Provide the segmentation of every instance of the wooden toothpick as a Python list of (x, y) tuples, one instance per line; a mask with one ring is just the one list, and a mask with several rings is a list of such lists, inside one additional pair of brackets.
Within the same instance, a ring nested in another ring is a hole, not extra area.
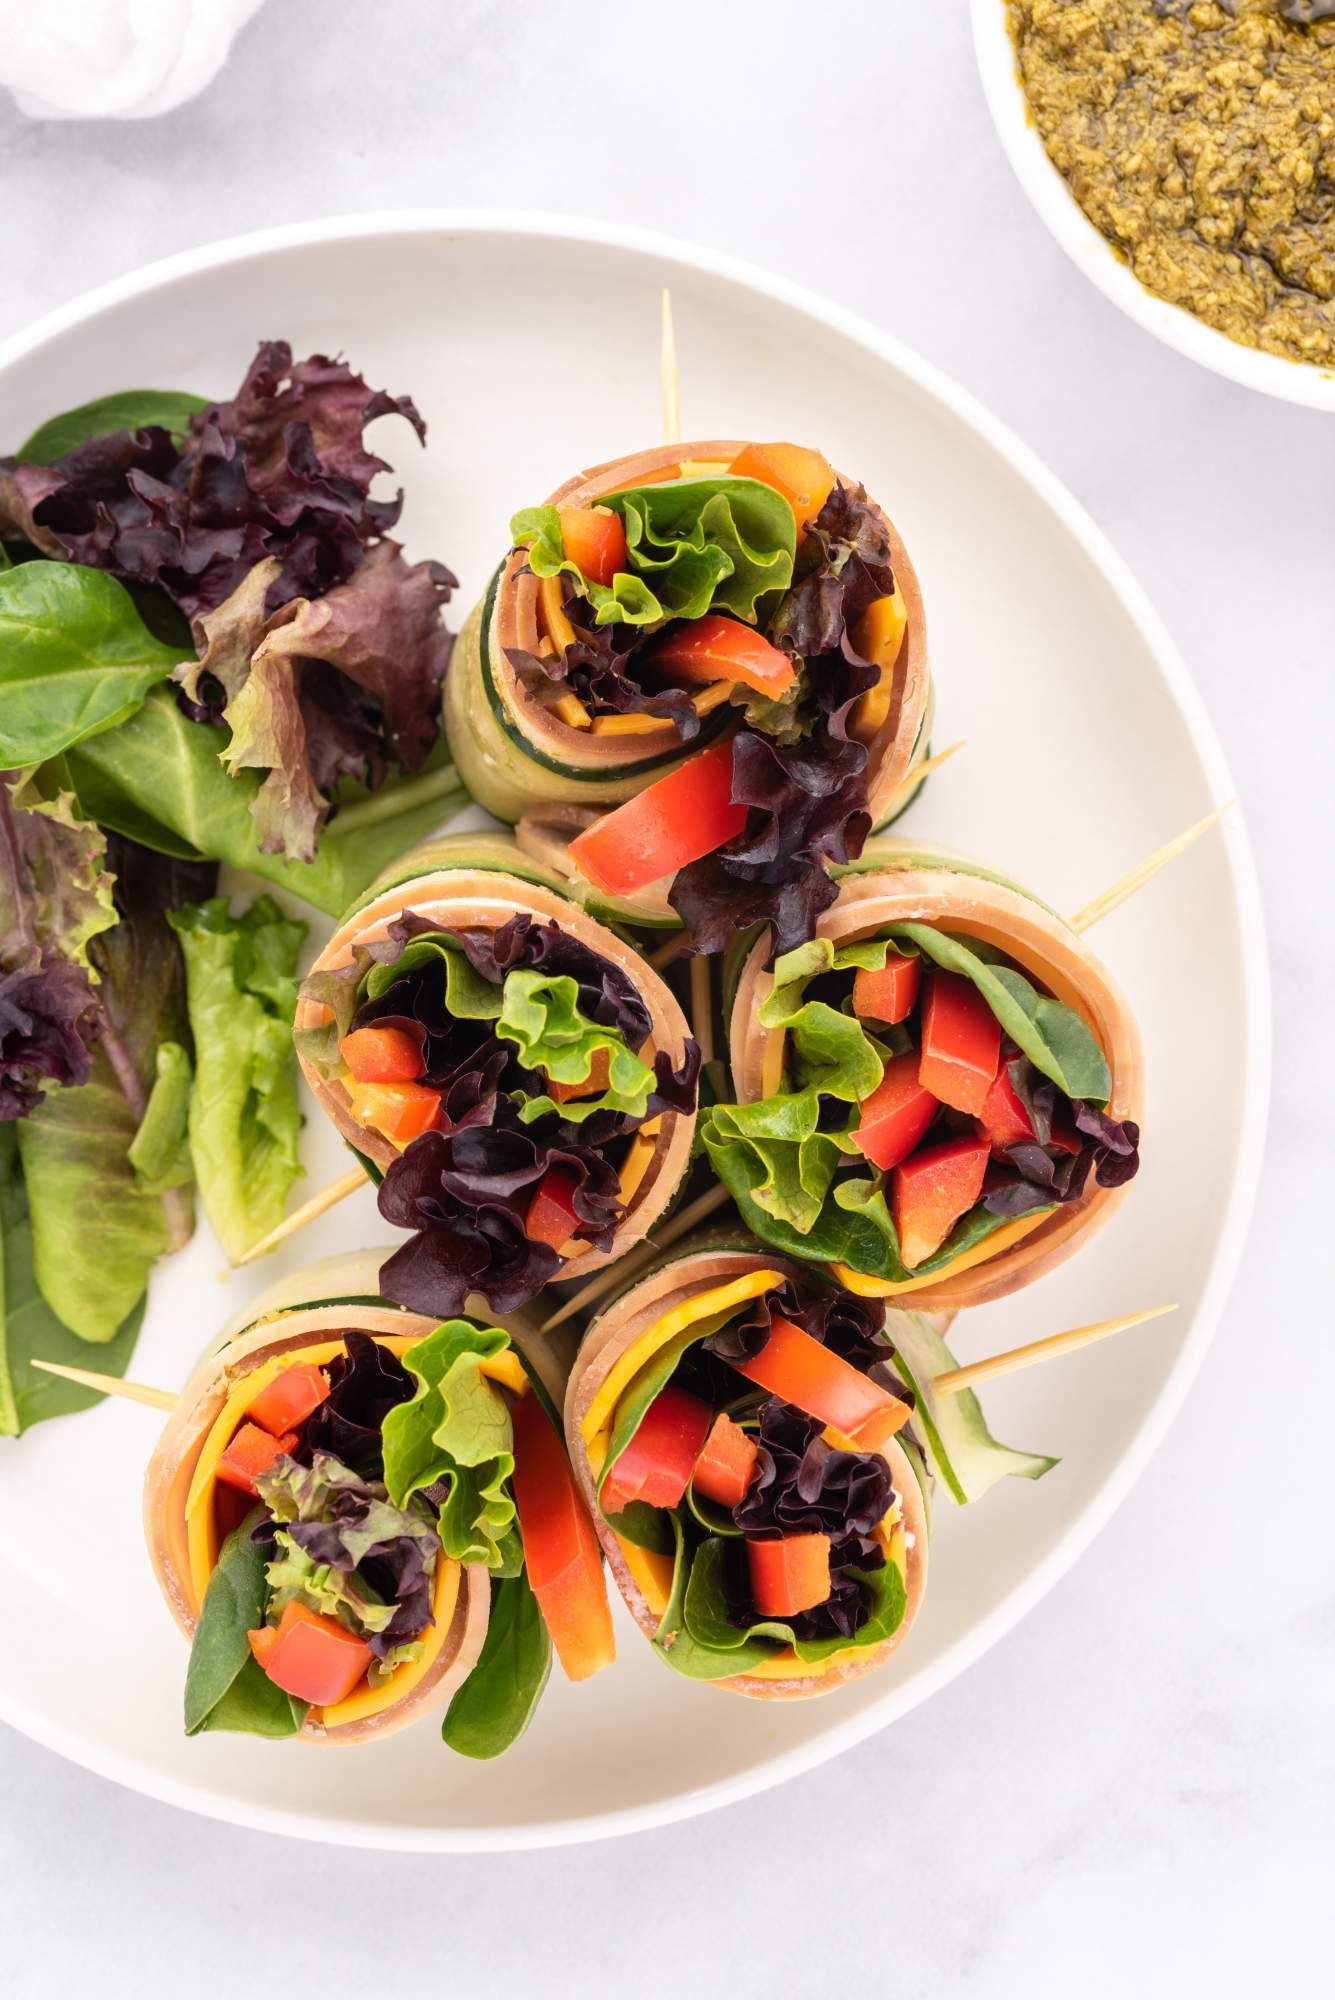
[(165, 1411), (173, 1410), (178, 1399), (175, 1393), (149, 1385), (127, 1381), (117, 1377), (39, 1359), (34, 1357), (31, 1366), (97, 1392)]
[(675, 934), (671, 939), (648, 956), (647, 963), (658, 970), (662, 970), (676, 959), (685, 948), (686, 940), (684, 930)]
[(331, 1183), (291, 1213), (274, 1229), (254, 1244), (235, 1260), (238, 1266), (246, 1265), (271, 1252), (289, 1237), (366, 1184), (367, 1176), (360, 1166)]
[(674, 326), (670, 292), (664, 287), (661, 296), (661, 327), (660, 372), (663, 442), (669, 445), (676, 445), (681, 438), (680, 389)]
[(1081, 934), (1118, 908), (1167, 865), (1183, 853), (1205, 833), (1215, 826), (1238, 801), (1235, 796), (1202, 818), (1137, 865), (1070, 919), (1071, 928)]
[(1177, 1310), (1176, 1304), (1168, 1304), (1124, 1316), (1070, 1329), (998, 1354), (942, 1373), (935, 1377), (933, 1386), (937, 1393), (951, 1396), (991, 1378), (1021, 1370)]
[(719, 1184), (685, 1208), (669, 1223), (611, 1267), (574, 1294), (543, 1325), (541, 1331), (549, 1332), (605, 1293), (632, 1276), (639, 1275), (643, 1267), (660, 1251), (669, 1247), (698, 1223), (729, 1200), (728, 1190)]
[(715, 1050), (710, 962), (707, 957), (697, 954), (689, 960), (690, 1005), (695, 1038), (700, 1046), (702, 1067), (706, 1067), (714, 1061)]

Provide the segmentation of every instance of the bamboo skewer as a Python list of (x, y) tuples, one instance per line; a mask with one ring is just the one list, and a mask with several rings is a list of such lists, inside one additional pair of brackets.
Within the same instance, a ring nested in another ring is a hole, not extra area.
[(174, 1393), (150, 1385), (126, 1381), (121, 1378), (34, 1358), (31, 1366), (96, 1391), (164, 1411), (173, 1410), (178, 1399)]
[(900, 803), (909, 793), (915, 793), (928, 776), (940, 768), (966, 746), (966, 739), (960, 739), (943, 750), (928, 757), (922, 763), (912, 767), (891, 798), (886, 817), (893, 817), (899, 809)]
[(952, 1396), (983, 1381), (1024, 1369), (1177, 1310), (1177, 1304), (1169, 1304), (1071, 1329), (942, 1373), (935, 1378), (933, 1386), (937, 1393)]
[(690, 1003), (692, 1023), (701, 1054), (702, 1069), (712, 1063), (715, 1056), (712, 985), (708, 958), (697, 954), (689, 960)]
[(661, 296), (660, 378), (663, 442), (669, 445), (677, 444), (681, 438), (680, 385), (670, 291), (664, 287)]
[[(1071, 1329), (937, 1375), (933, 1385), (938, 1393), (950, 1396), (995, 1376), (1016, 1372), (1177, 1310), (1176, 1304), (1170, 1304)], [(167, 1412), (174, 1409), (179, 1397), (167, 1390), (92, 1371), (34, 1358), (32, 1366), (97, 1392)], [(687, 1230), (706, 1207), (717, 1206), (717, 1189), (681, 1213), (671, 1228), (661, 1233), (656, 1248), (663, 1248)], [(548, 1331), (569, 1315), (589, 1294), (601, 1292), (624, 1277), (626, 1260), (571, 1300), (541, 1330)]]
[(646, 1239), (634, 1250), (570, 1297), (542, 1326), (541, 1331), (547, 1333), (605, 1293), (635, 1274), (658, 1252), (669, 1247), (698, 1223), (729, 1200), (728, 1190), (720, 1185), (712, 1189), (687, 1206), (651, 1239)]
[(646, 962), (656, 970), (663, 970), (679, 956), (685, 948), (686, 942), (685, 933), (682, 931), (675, 934), (671, 939), (648, 956)]
[(1238, 803), (1235, 796), (1202, 818), (1137, 865), (1070, 919), (1071, 928), (1081, 934), (1118, 908), (1172, 861), (1183, 853), (1222, 819), (1223, 815)]
[(248, 1264), (276, 1248), (290, 1236), (367, 1183), (366, 1172), (360, 1167), (350, 1171), (320, 1191), (282, 1220), (275, 1228), (245, 1251), (236, 1261), (238, 1267)]

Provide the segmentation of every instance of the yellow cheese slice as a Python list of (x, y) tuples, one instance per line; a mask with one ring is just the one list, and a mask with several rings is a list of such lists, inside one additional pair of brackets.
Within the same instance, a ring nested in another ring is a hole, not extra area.
[(897, 586), (883, 614), (886, 628), (877, 647), (880, 676), (878, 682), (859, 697), (852, 712), (851, 734), (860, 741), (869, 744), (883, 726), (888, 715), (893, 684), (893, 671), (902, 645), (907, 623), (907, 607)]
[(877, 1298), (896, 1297), (923, 1289), (975, 1267), (1021, 1240), (1050, 1215), (1051, 1209), (1017, 1218), (936, 1271), (903, 1281), (889, 1281), (862, 1274), (843, 1264), (834, 1263), (829, 1268), (839, 1283), (858, 1296)]
[(595, 1395), (581, 1423), (581, 1436), (587, 1446), (603, 1430), (630, 1381), (654, 1354), (688, 1326), (705, 1317), (756, 1298), (781, 1282), (781, 1272), (763, 1268), (699, 1293), (662, 1315), (615, 1363)]
[(429, 1671), (439, 1656), (452, 1622), (461, 1582), (461, 1565), (442, 1553), (438, 1558), (432, 1607), (434, 1622), (422, 1636), (422, 1651), (419, 1657), (397, 1667), (389, 1679), (379, 1686), (364, 1685), (340, 1702), (323, 1708), (321, 1718), (325, 1727), (330, 1729), (371, 1716), (409, 1695)]
[(585, 726), (590, 726), (594, 734), (602, 736), (627, 736), (650, 733), (663, 730), (666, 718), (643, 712), (622, 713), (595, 717)]
[(619, 1175), (620, 1198), (627, 1207), (638, 1190), (654, 1154), (655, 1140), (662, 1122), (657, 1117), (648, 1121), (637, 1130), (632, 1139)]
[(557, 651), (562, 652), (576, 641), (575, 631), (562, 606), (562, 582), (559, 576), (539, 579), (538, 592), (542, 622)]
[(729, 461), (706, 459), (687, 459), (680, 461), (679, 474), (683, 479), (717, 477), (727, 474), (731, 469)]

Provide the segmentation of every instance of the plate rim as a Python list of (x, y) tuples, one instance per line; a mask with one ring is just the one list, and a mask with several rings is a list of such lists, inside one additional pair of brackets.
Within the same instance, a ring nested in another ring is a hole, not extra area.
[(1068, 257), (1114, 305), (1164, 344), (1211, 372), (1274, 399), (1329, 412), (1335, 409), (1335, 370), (1295, 361), (1237, 342), (1189, 312), (1147, 290), (1084, 214), (1045, 149), (1029, 113), (1005, 21), (1005, 0), (970, 0), (975, 57), (992, 122), (1010, 166), (1036, 213)]
[[(494, 1828), (390, 1827), (379, 1821), (323, 1818), (304, 1811), (226, 1797), (156, 1771), (41, 1714), (0, 1687), (0, 1719), (67, 1759), (144, 1796), (232, 1825), (340, 1846), (400, 1852), (479, 1853), (570, 1846), (671, 1825), (763, 1792), (845, 1754), (947, 1686), (1026, 1616), (1083, 1554), (1140, 1478), (1177, 1416), (1215, 1334), (1242, 1256), (1262, 1168), (1271, 1061), (1271, 994), (1264, 916), (1254, 858), (1240, 805), (1220, 827), (1240, 934), (1247, 1071), (1239, 1132), (1221, 1228), (1185, 1342), (1150, 1412), (1091, 1501), (1007, 1600), (948, 1649), (936, 1665), (800, 1746), (772, 1755), (754, 1769), (660, 1800), (579, 1818)], [(327, 243), (412, 235), (537, 236), (628, 252), (722, 280), (788, 308), (849, 339), (927, 392), (991, 446), (1061, 521), (1114, 592), (1144, 639), (1181, 713), (1216, 807), (1236, 797), (1227, 759), (1184, 658), (1142, 586), (1092, 516), (1028, 445), (939, 367), (873, 322), (805, 286), (724, 251), (632, 224), (524, 208), (410, 207), (347, 213), (240, 233), (155, 260), (76, 296), (0, 342), (0, 375), (55, 338), (131, 300), (240, 259)]]

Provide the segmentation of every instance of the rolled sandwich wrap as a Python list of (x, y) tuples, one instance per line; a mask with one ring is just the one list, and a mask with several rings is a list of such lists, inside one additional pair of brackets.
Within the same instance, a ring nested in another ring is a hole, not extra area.
[(405, 859), (344, 920), (304, 981), (296, 1012), (296, 1041), (305, 1075), (322, 1107), (381, 1182), (380, 1207), (386, 1219), (414, 1233), (381, 1274), (386, 1295), (415, 1309), (444, 1315), (475, 1291), (500, 1313), (516, 1310), (559, 1274), (594, 1271), (644, 1236), (672, 1198), (688, 1163), (694, 1131), (699, 1050), (667, 985), (624, 940), (569, 900), (506, 838), (463, 834), (428, 845)]
[[(549, 1620), (542, 1538), (549, 1515), (568, 1520), (577, 1504), (557, 1419), (572, 1348), (513, 1315), (504, 1328), (467, 1317), (440, 1324), (375, 1297), (376, 1258), (335, 1258), (284, 1281), (211, 1344), (170, 1415), (146, 1474), (143, 1522), (162, 1595), (192, 1647), (185, 1697), (187, 1733), (219, 1729), (345, 1745), (388, 1734), (449, 1702), (442, 1734), (451, 1746), (474, 1756), (496, 1755), (524, 1728), (547, 1678), (552, 1642), (575, 1678), (611, 1661), (611, 1635), (595, 1544), (586, 1523), (582, 1561), (566, 1550), (580, 1583)], [(489, 1628), (489, 1610), (505, 1594), (505, 1614)], [(570, 1607), (581, 1610), (580, 1630), (570, 1632)]]
[[(573, 891), (650, 925), (685, 920), (703, 949), (717, 949), (729, 930), (768, 900), (785, 934), (808, 923), (813, 874), (856, 853), (867, 831), (904, 809), (928, 752), (931, 689), (921, 588), (902, 540), (885, 512), (813, 450), (714, 439), (635, 453), (573, 476), (542, 505), (515, 515), (513, 548), (455, 647), (444, 707), (453, 758), (474, 796), (501, 818), (521, 823), (521, 841), (548, 859), (573, 840), (566, 868)], [(695, 853), (647, 855), (596, 809), (632, 799), (705, 752), (704, 760), (655, 798), (654, 817)]]
[[(885, 1315), (759, 1249), (722, 1246), (683, 1251), (634, 1284), (592, 1323), (571, 1374), (565, 1420), (572, 1462), (616, 1580), (639, 1627), (669, 1666), (685, 1676), (761, 1699), (805, 1698), (830, 1691), (883, 1663), (903, 1642), (919, 1613), (927, 1576), (926, 1470), (903, 1426), (909, 1412), (902, 1394), (880, 1388), (869, 1374), (870, 1330)], [(828, 1393), (862, 1423), (862, 1442), (823, 1422), (809, 1407)], [(813, 1557), (826, 1593), (782, 1596)], [(779, 1351), (775, 1327), (787, 1315), (781, 1336), (798, 1350), (794, 1366), (766, 1369), (764, 1350)], [(776, 1385), (806, 1380), (803, 1408), (787, 1400)], [(750, 1380), (733, 1365), (750, 1355), (758, 1372)], [(796, 1493), (800, 1466), (807, 1500)]]
[(1142, 1047), (1134, 1016), (1109, 974), (1070, 925), (1021, 887), (944, 851), (893, 838), (874, 843), (840, 879), (837, 900), (820, 918), (816, 940), (769, 968), (763, 940), (735, 958), (729, 1013), (734, 1104), (715, 1107), (703, 1121), (702, 1138), (748, 1225), (767, 1246), (831, 1267), (840, 1282), (861, 1293), (908, 1298), (916, 1307), (958, 1309), (1008, 1295), (1070, 1256), (1116, 1210), (1137, 1167), (1143, 1083)]

